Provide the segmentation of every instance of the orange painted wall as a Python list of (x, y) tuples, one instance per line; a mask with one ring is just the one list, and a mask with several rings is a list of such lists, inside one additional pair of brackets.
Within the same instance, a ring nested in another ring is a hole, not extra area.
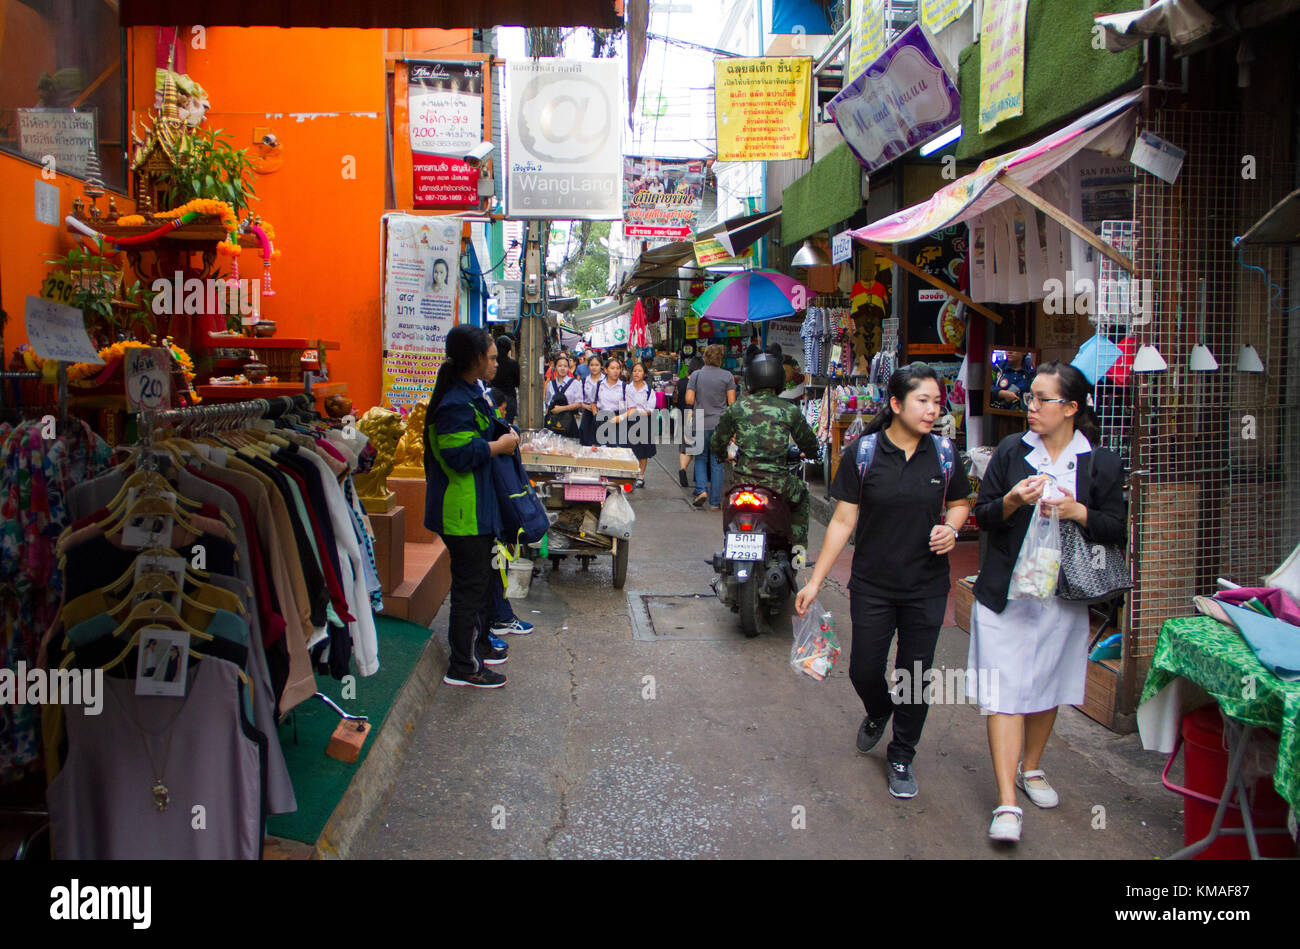
[[(41, 181), (41, 166), (0, 152), (0, 274), (3, 308), (10, 318), (4, 332), (5, 364), (16, 346), (27, 341), (24, 323), (24, 306), (27, 295), (38, 295), (40, 286), (51, 267), (44, 262), (51, 257), (63, 255), (72, 245), (72, 239), (61, 224), (56, 227), (38, 222), (35, 217), (35, 181)], [(82, 195), (82, 181), (60, 174), (50, 183), (60, 190), (59, 219), (71, 212), (73, 199)], [(124, 214), (134, 210), (134, 204), (117, 195), (118, 210)], [(98, 200), (102, 211), (107, 208), (107, 195)]]
[[(273, 223), (283, 255), (273, 266), (272, 283), (276, 296), (263, 302), (262, 315), (277, 322), (280, 336), (318, 336), (341, 341), (343, 349), (328, 356), (332, 379), (346, 381), (358, 412), (378, 402), (380, 396), (381, 304), (380, 222), (386, 208), (386, 55), (452, 55), (470, 50), (472, 35), (468, 30), (387, 31), (330, 29), (210, 28), (203, 37), (205, 48), (188, 50), (188, 73), (208, 91), (212, 107), (206, 126), (232, 132), (237, 148), (251, 144), (254, 127), (269, 127), (283, 144), (284, 165), (278, 172), (256, 178), (257, 212)], [(69, 244), (58, 229), (36, 224), (32, 212), (33, 180), (39, 167), (0, 155), (0, 188), (5, 210), (0, 222), (4, 307), (13, 317), (5, 343), (10, 351), (21, 338), (22, 299), (37, 289), (47, 269), (42, 260)], [(136, 27), (130, 36), (132, 104), (141, 119), (152, 105), (155, 30)], [(241, 259), (241, 276), (256, 276), (261, 264), (257, 253), (246, 250)], [(62, 180), (65, 214), (81, 183)], [(343, 177), (347, 158), (355, 161), (355, 177)], [(410, 165), (396, 170), (397, 180), (410, 179)]]

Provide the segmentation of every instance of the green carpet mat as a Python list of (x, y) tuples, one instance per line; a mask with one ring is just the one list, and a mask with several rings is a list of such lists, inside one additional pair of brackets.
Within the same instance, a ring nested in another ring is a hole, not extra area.
[(342, 699), (343, 683), (326, 676), (317, 675), (317, 688), (351, 714), (365, 714), (372, 725), (358, 763), (345, 763), (324, 754), (339, 718), (333, 710), (315, 698), (302, 704), (283, 720), (278, 732), (298, 806), (297, 812), (272, 817), (268, 822), (267, 834), (314, 845), (371, 747), (402, 685), (407, 681), (430, 638), (430, 631), (410, 621), (375, 615), (381, 668), (375, 676), (355, 678), (355, 699)]

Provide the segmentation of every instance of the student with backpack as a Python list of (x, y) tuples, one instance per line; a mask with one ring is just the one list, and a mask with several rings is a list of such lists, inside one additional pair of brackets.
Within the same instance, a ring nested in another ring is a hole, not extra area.
[(579, 437), (579, 424), (580, 414), (584, 408), (583, 381), (569, 375), (570, 366), (568, 356), (560, 355), (554, 361), (555, 376), (547, 384), (545, 390), (545, 413), (544, 428), (566, 437), (575, 438)]
[[(921, 363), (898, 368), (888, 381), (889, 403), (861, 436), (845, 447), (831, 493), (839, 501), (808, 584), (797, 593), (795, 610), (804, 616), (852, 533), (855, 537), (849, 593), (852, 634), (849, 675), (866, 711), (855, 742), (862, 755), (878, 744), (892, 715), (894, 735), (887, 749), (889, 792), (896, 798), (912, 798), (919, 790), (911, 766), (928, 710), (926, 683), (946, 609), (950, 582), (948, 557), (969, 514), (969, 485), (950, 441), (930, 432), (942, 412), (943, 391), (935, 370)], [(899, 634), (895, 668), (907, 672), (901, 696), (892, 694), (885, 673), (895, 631)]]
[(597, 443), (603, 445), (626, 447), (617, 437), (617, 433), (606, 430), (601, 440), (599, 429), (604, 427), (628, 408), (628, 383), (622, 379), (622, 362), (616, 357), (612, 357), (605, 363), (605, 376), (597, 381), (591, 391), (591, 398), (596, 407)]

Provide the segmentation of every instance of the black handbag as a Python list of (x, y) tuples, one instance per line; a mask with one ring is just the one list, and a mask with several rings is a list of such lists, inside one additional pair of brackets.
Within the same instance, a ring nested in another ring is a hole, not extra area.
[(579, 426), (577, 421), (574, 417), (577, 413), (572, 412), (558, 413), (553, 410), (558, 406), (565, 406), (569, 405), (565, 393), (574, 380), (570, 378), (566, 382), (563, 388), (558, 391), (547, 412), (543, 424), (547, 430), (568, 438), (579, 438)]
[(1092, 604), (1110, 601), (1130, 591), (1133, 586), (1130, 570), (1118, 545), (1090, 543), (1084, 536), (1078, 524), (1072, 521), (1060, 520), (1061, 563), (1056, 592), (1057, 597), (1070, 602)]

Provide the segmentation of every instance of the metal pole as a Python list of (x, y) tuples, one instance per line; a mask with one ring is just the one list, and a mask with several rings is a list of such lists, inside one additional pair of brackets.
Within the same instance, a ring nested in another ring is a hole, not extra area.
[(542, 418), (545, 323), (547, 309), (546, 292), (545, 255), (542, 236), (548, 232), (549, 222), (533, 220), (528, 223), (524, 261), (519, 350), (520, 380), (518, 425), (522, 430), (541, 429)]

